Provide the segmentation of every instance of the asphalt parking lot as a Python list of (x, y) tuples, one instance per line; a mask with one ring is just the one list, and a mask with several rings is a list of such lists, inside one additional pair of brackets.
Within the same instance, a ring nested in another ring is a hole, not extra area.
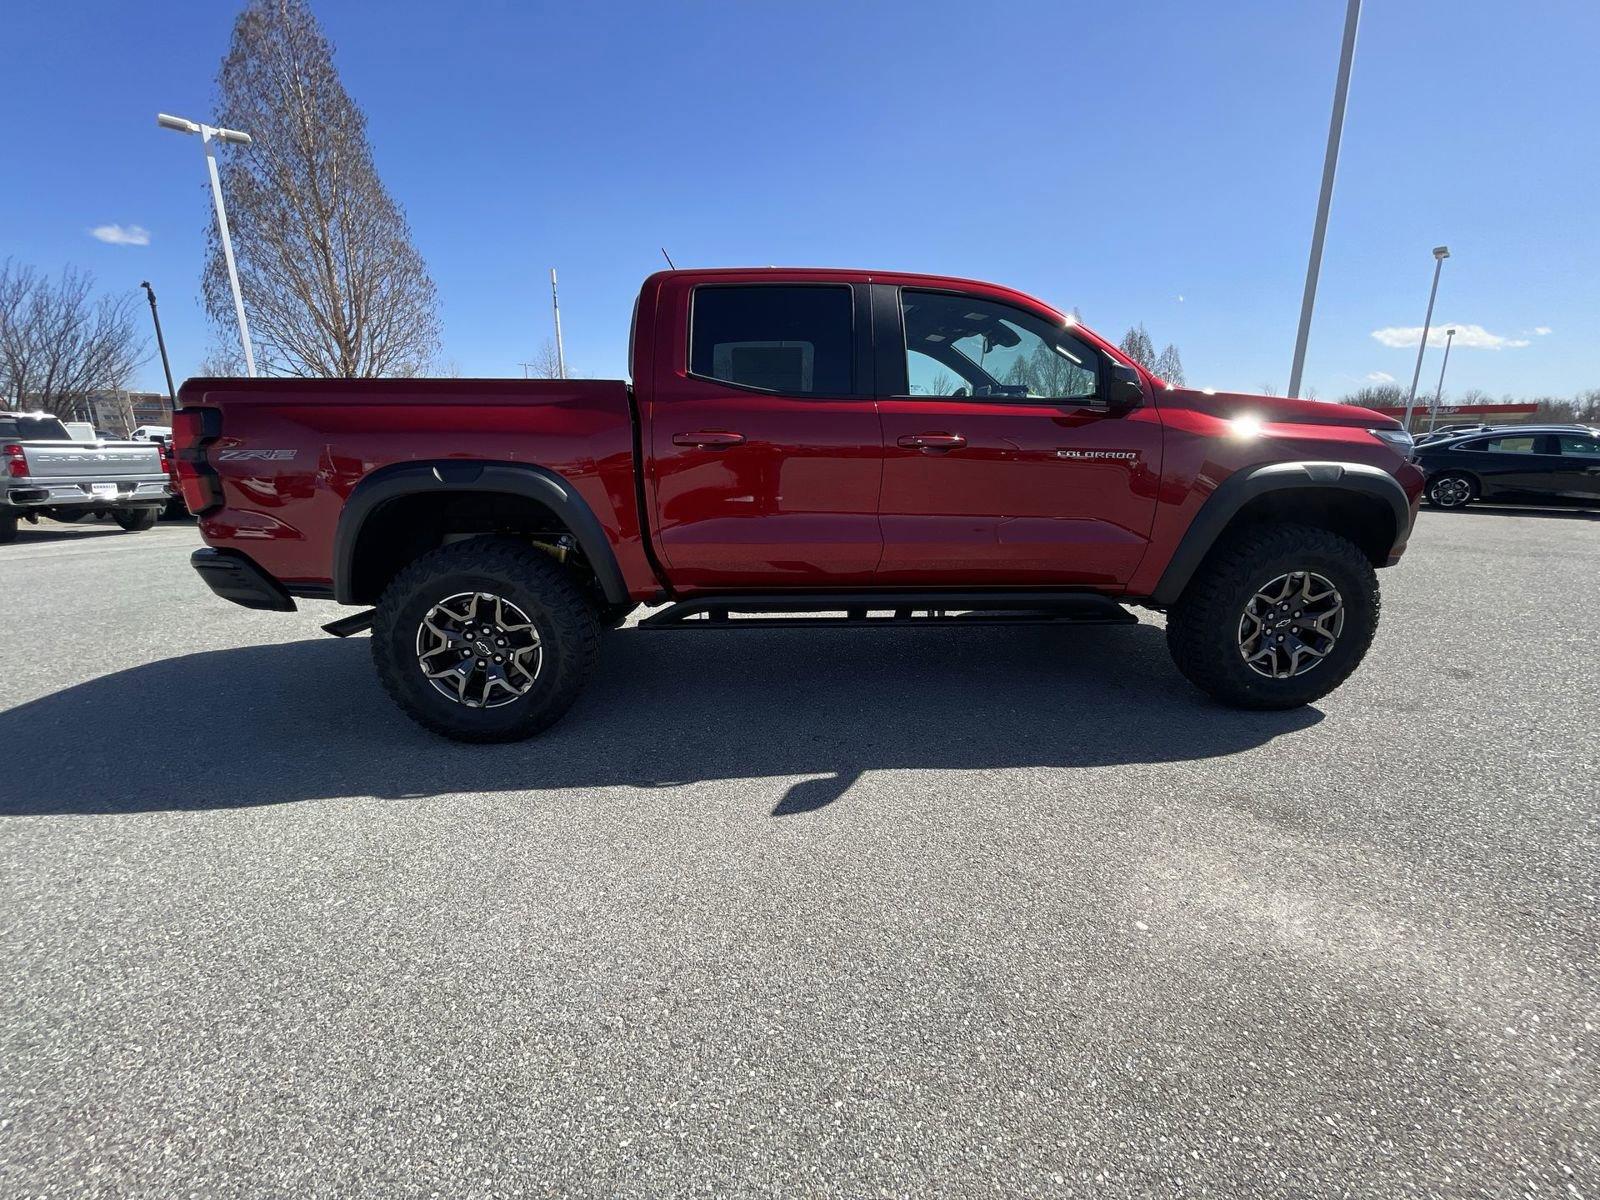
[(424, 735), (390, 706), (369, 670), (367, 639), (331, 640), (316, 629), (338, 609), (258, 615), (213, 599), (186, 566), (194, 528), (25, 527), (0, 562), (0, 1195), (685, 1195), (1600, 1196), (1597, 965), (1600, 519), (1476, 509), (1423, 515), (1405, 565), (1384, 574), (1384, 624), (1365, 667), (1319, 706), (1288, 714), (1234, 713), (1201, 697), (1170, 666), (1157, 617), (1130, 628), (1077, 630), (618, 632), (607, 640), (601, 674), (560, 727), (525, 745), (467, 748)]

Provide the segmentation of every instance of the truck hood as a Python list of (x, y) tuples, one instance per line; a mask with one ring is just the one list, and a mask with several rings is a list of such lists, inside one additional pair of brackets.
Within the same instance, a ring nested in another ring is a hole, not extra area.
[(1402, 424), (1395, 419), (1366, 408), (1329, 402), (1216, 391), (1209, 389), (1168, 388), (1159, 394), (1158, 400), (1170, 401), (1176, 407), (1187, 408), (1228, 419), (1249, 416), (1266, 423), (1288, 423), (1368, 428), (1399, 429)]

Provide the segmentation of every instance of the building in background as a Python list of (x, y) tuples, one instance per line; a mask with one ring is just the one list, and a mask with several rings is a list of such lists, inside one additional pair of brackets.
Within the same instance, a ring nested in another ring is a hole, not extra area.
[[(1533, 420), (1540, 407), (1535, 403), (1489, 403), (1464, 405), (1441, 405), (1437, 411), (1437, 426), (1441, 426), (1478, 422), (1499, 425), (1520, 423)], [(1419, 402), (1412, 415), (1411, 429), (1414, 434), (1426, 433), (1430, 426), (1430, 412), (1428, 406)], [(1371, 410), (1403, 421), (1407, 410), (1403, 406), (1377, 407)]]
[(116, 437), (126, 438), (134, 428), (147, 425), (171, 426), (173, 414), (172, 406), (168, 397), (161, 393), (116, 390), (91, 392), (86, 398), (89, 412), (88, 419), (92, 420), (96, 428)]

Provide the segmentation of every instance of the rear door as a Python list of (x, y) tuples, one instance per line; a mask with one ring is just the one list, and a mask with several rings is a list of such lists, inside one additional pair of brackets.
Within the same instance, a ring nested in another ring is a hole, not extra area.
[(1047, 315), (969, 293), (874, 285), (884, 451), (882, 514), (885, 553), (877, 575), (879, 583), (922, 586), (1125, 585), (1145, 552), (1155, 510), (1161, 461), (1162, 425), (1152, 406), (1113, 415), (1102, 405), (1107, 367), (1102, 352)]
[(657, 355), (647, 424), (658, 546), (675, 586), (694, 589), (827, 587), (870, 581), (882, 552), (877, 510), (882, 468), (882, 436), (871, 387), (870, 339), (865, 285), (776, 280), (769, 282), (704, 282), (667, 292), (657, 320), (669, 353)]

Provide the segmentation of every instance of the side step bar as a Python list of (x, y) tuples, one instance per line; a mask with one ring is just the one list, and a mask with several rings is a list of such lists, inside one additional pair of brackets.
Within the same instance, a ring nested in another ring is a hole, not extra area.
[(321, 627), (324, 632), (342, 638), (366, 631), (373, 625), (376, 613), (374, 608), (342, 618), (326, 624)]
[[(759, 594), (703, 596), (677, 602), (639, 622), (639, 629), (729, 629), (817, 627), (874, 627), (939, 624), (984, 625), (1090, 624), (1136, 624), (1137, 618), (1111, 597), (1087, 592), (943, 592), (909, 593), (861, 592), (853, 593)], [(733, 618), (734, 614), (764, 614)]]

